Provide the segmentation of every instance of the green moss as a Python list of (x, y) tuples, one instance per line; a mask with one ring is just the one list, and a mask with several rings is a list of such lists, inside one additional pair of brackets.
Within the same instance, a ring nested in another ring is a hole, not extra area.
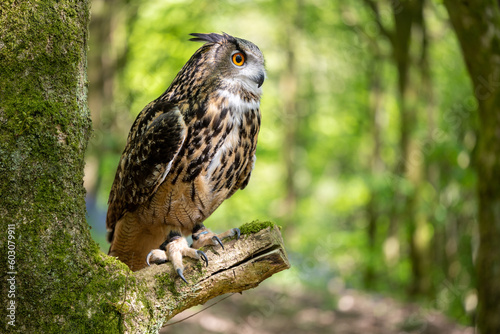
[(199, 261), (197, 262), (196, 262), (194, 267), (196, 271), (200, 274), (203, 274), (203, 263), (205, 262)]
[(171, 278), (169, 274), (165, 273), (161, 274), (159, 274), (155, 275), (156, 281), (157, 279), (156, 290), (157, 294), (159, 298), (161, 298), (165, 297), (166, 293), (165, 289), (166, 289), (171, 292), (173, 296), (178, 296), (180, 295), (176, 288), (175, 281)]
[[(88, 141), (91, 124), (86, 101), (84, 64), (90, 1), (71, 2), (67, 1), (18, 2), (14, 5), (8, 0), (0, 3), (0, 41), (0, 97), (0, 172), (0, 213), (6, 222), (16, 225), (16, 304), (16, 322), (18, 331), (52, 333), (62, 332), (83, 333), (122, 333), (123, 314), (132, 312), (126, 293), (141, 291), (134, 277), (125, 265), (114, 259), (102, 255), (90, 237), (89, 228), (85, 220), (85, 192), (83, 185), (84, 152)], [(5, 328), (5, 320), (5, 307), (0, 312), (0, 327)], [(0, 246), (0, 258), (6, 258), (5, 248)], [(4, 262), (0, 271), (6, 273)]]
[(197, 282), (202, 275), (203, 277), (205, 270), (205, 265), (203, 261), (201, 259), (200, 261), (196, 261), (193, 267), (191, 268), (193, 269), (191, 273), (190, 271), (189, 277), (193, 282)]
[[(242, 235), (250, 234), (255, 233), (259, 231), (269, 227), (272, 228), (277, 225), (270, 221), (262, 221), (256, 220), (249, 223), (244, 224), (239, 228)], [(277, 227), (281, 230), (280, 226)]]

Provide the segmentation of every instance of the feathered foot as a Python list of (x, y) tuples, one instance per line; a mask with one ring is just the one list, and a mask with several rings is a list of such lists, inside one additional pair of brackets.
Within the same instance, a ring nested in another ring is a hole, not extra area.
[(220, 245), (224, 249), (223, 244), (221, 240), (232, 237), (236, 236), (236, 239), (239, 239), (240, 235), (240, 229), (236, 228), (231, 229), (223, 233), (217, 235), (202, 225), (202, 226), (197, 229), (192, 235), (193, 243), (191, 247), (197, 249), (204, 246), (209, 245)]
[(184, 268), (182, 258), (186, 256), (196, 259), (202, 259), (208, 267), (208, 260), (204, 252), (189, 247), (186, 238), (176, 235), (172, 237), (170, 237), (160, 247), (160, 249), (153, 249), (147, 256), (146, 262), (149, 266), (152, 263), (160, 264), (171, 261), (179, 277), (186, 283), (188, 283), (183, 274)]

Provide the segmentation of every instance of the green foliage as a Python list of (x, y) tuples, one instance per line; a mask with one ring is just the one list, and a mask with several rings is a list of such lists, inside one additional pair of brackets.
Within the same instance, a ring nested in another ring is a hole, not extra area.
[[(229, 199), (205, 222), (213, 230), (225, 230), (255, 218), (274, 221), (283, 226), (287, 248), (292, 258), (293, 269), (280, 275), (284, 281), (298, 283), (321, 289), (340, 283), (351, 287), (365, 288), (405, 297), (412, 282), (409, 238), (415, 238), (428, 252), (425, 261), (429, 262), (430, 294), (422, 298), (430, 305), (445, 310), (461, 321), (468, 322), (471, 307), (465, 305), (467, 297), (475, 294), (472, 255), (477, 236), (475, 230), (476, 208), (476, 176), (472, 168), (477, 138), (475, 101), (460, 54), (460, 50), (446, 19), (446, 12), (441, 4), (430, 4), (425, 12), (429, 47), (430, 83), (421, 81), (421, 67), (415, 62), (410, 73), (417, 89), (415, 107), (417, 111), (411, 137), (416, 146), (411, 162), (421, 171), (418, 186), (405, 174), (396, 173), (400, 158), (400, 116), (397, 86), (397, 70), (392, 59), (391, 45), (377, 26), (374, 16), (363, 1), (346, 4), (320, 0), (312, 2), (268, 1), (167, 2), (158, 0), (142, 2), (128, 27), (126, 64), (122, 72), (115, 74), (115, 100), (111, 110), (103, 111), (101, 118), (109, 117), (102, 128), (97, 128), (89, 159), (96, 165), (96, 186), (88, 191), (96, 194), (98, 208), (105, 211), (107, 198), (128, 129), (141, 109), (165, 90), (182, 66), (200, 45), (188, 41), (188, 34), (194, 32), (226, 32), (252, 41), (260, 47), (266, 58), (267, 75), (261, 107), (263, 117), (255, 167), (249, 186)], [(289, 71), (287, 55), (293, 53), (293, 67), (297, 88), (293, 100), (297, 108), (293, 114), (285, 104)], [(380, 9), (382, 23), (389, 29), (395, 28), (389, 2), (381, 2)], [(380, 166), (373, 169), (374, 127), (380, 132)], [(376, 228), (371, 245), (368, 235), (370, 213), (367, 208), (373, 200)], [(374, 122), (371, 103), (376, 95), (372, 85), (375, 77), (379, 82), (378, 117)], [(411, 195), (417, 197), (412, 216), (404, 216), (405, 198)], [(294, 126), (293, 147), (286, 148), (286, 132)], [(287, 175), (286, 157), (289, 152), (293, 158), (291, 175)], [(432, 88), (432, 99), (419, 98), (427, 87)], [(295, 205), (289, 205), (290, 189), (286, 182), (292, 182)], [(105, 224), (102, 218), (96, 225)]]

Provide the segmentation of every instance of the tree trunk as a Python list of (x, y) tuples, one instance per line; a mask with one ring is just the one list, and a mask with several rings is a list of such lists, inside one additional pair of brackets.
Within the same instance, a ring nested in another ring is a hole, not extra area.
[(1, 330), (25, 332), (48, 332), (69, 327), (69, 323), (84, 315), (95, 295), (89, 291), (97, 268), (92, 265), (97, 254), (97, 248), (90, 238), (89, 229), (85, 221), (85, 191), (82, 183), (84, 162), (83, 157), (91, 128), (87, 105), (86, 66), (87, 32), (90, 1), (1, 1), (0, 6), (0, 134), (0, 183), (1, 187), (0, 214), (2, 221), (0, 267), (3, 305), (0, 312)]
[(285, 28), (283, 39), (284, 58), (286, 70), (282, 72), (280, 79), (280, 93), (283, 102), (282, 117), (284, 125), (283, 152), (283, 159), (286, 170), (285, 175), (285, 191), (283, 224), (288, 236), (293, 232), (293, 220), (296, 214), (296, 208), (298, 200), (298, 192), (295, 180), (295, 173), (298, 166), (296, 154), (298, 143), (299, 114), (298, 95), (299, 85), (297, 72), (297, 57), (296, 52), (297, 44), (294, 36), (300, 34), (302, 28), (301, 17), (300, 13), (303, 7), (302, 0), (294, 0), (292, 1), (282, 1), (282, 12), (286, 14), (284, 19), (286, 23), (282, 24)]
[(430, 293), (431, 284), (428, 276), (429, 266), (427, 259), (429, 251), (429, 243), (420, 241), (418, 237), (426, 228), (426, 220), (422, 212), (418, 212), (419, 192), (422, 185), (422, 163), (414, 158), (421, 158), (421, 150), (414, 130), (418, 121), (418, 89), (415, 78), (410, 78), (414, 64), (411, 45), (422, 41), (415, 41), (415, 29), (423, 33), (423, 12), (424, 0), (413, 1), (405, 0), (391, 3), (394, 26), (393, 30), (387, 29), (381, 19), (377, 2), (370, 0), (365, 0), (366, 5), (370, 8), (380, 31), (391, 43), (393, 60), (398, 74), (397, 88), (398, 94), (397, 98), (400, 118), (399, 141), (399, 159), (394, 167), (394, 178), (390, 180), (394, 193), (394, 202), (391, 209), (389, 231), (387, 240), (396, 240), (401, 223), (405, 223), (412, 273), (412, 279), (409, 291), (410, 295), (421, 295)]
[(478, 289), (478, 304), (477, 323), (481, 334), (500, 333), (500, 196), (500, 42), (500, 9), (497, 1), (457, 1), (445, 0), (445, 4), (460, 44), (467, 68), (472, 81), (475, 96), (478, 102), (479, 120), (479, 144), (477, 156), (479, 206), (478, 210), (480, 242), (476, 262)]
[(424, 0), (406, 1), (393, 4), (393, 14), (395, 25), (395, 32), (393, 42), (394, 59), (398, 72), (398, 101), (400, 112), (400, 149), (401, 161), (396, 167), (395, 174), (400, 175), (406, 175), (410, 189), (406, 193), (401, 189), (395, 189), (403, 199), (404, 206), (400, 219), (405, 222), (412, 272), (412, 281), (409, 291), (410, 295), (422, 295), (429, 294), (431, 288), (428, 263), (429, 243), (419, 239), (426, 227), (427, 222), (423, 212), (417, 210), (420, 199), (419, 193), (423, 182), (423, 169), (421, 148), (415, 133), (416, 126), (419, 120), (418, 100), (419, 96), (416, 77), (410, 78), (414, 64), (411, 53), (411, 43), (423, 46), (423, 40), (415, 40), (416, 30), (423, 34), (423, 12)]
[(0, 239), (0, 264), (2, 307), (0, 313), (0, 331), (27, 333), (78, 333), (157, 332), (162, 323), (182, 310), (224, 293), (240, 291), (256, 286), (260, 281), (289, 266), (278, 229), (271, 223), (255, 223), (242, 226), (242, 239), (228, 243), (225, 251), (218, 255), (212, 248), (205, 249), (210, 261), (207, 268), (186, 259), (186, 272), (190, 285), (181, 284), (172, 274), (171, 264), (167, 264), (133, 273), (122, 263), (101, 253), (91, 238), (86, 220), (83, 181), (84, 154), (91, 129), (87, 100), (86, 57), (90, 1), (48, 0), (35, 2), (4, 0), (0, 4), (0, 212), (3, 228)]
[[(374, 179), (379, 178), (384, 169), (384, 163), (381, 154), (382, 142), (381, 133), (382, 135), (381, 114), (381, 107), (383, 91), (381, 79), (380, 80), (383, 64), (383, 62), (378, 45), (375, 41), (372, 51), (373, 56), (370, 69), (367, 73), (369, 85), (369, 98), (368, 107), (370, 115), (371, 139), (373, 144), (372, 149), (372, 154), (370, 158), (370, 171)], [(372, 186), (370, 197), (366, 207), (366, 218), (368, 222), (367, 235), (368, 251), (368, 259), (363, 278), (365, 288), (373, 289), (376, 277), (375, 258), (379, 256), (377, 246), (377, 224), (380, 214), (380, 201), (377, 195), (378, 187)]]

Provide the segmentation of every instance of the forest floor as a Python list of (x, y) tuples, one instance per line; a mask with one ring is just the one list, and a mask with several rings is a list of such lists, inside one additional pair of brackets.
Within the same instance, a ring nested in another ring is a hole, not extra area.
[[(279, 333), (302, 334), (308, 333), (315, 334), (331, 333), (338, 334), (474, 334), (474, 328), (459, 326), (438, 312), (426, 310), (413, 304), (406, 304), (387, 297), (365, 293), (353, 290), (346, 290), (335, 296), (327, 294), (313, 294), (305, 291), (281, 292), (275, 287), (261, 286), (242, 294), (226, 295), (210, 301), (205, 305), (190, 309), (178, 315), (169, 321), (169, 326), (163, 328), (160, 333), (179, 334), (213, 333), (264, 334)], [(216, 304), (200, 313), (190, 317), (197, 312), (214, 303)], [(183, 319), (180, 323), (172, 324)]]

